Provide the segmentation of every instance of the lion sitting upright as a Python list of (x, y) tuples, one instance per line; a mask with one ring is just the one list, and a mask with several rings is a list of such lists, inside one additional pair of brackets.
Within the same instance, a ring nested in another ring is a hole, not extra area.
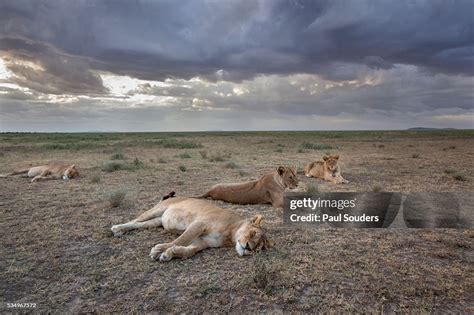
[(283, 207), (283, 198), (284, 192), (287, 188), (294, 189), (298, 186), (299, 181), (296, 174), (296, 168), (292, 168), (283, 166), (279, 166), (276, 170), (261, 177), (260, 179), (241, 183), (230, 183), (214, 185), (208, 192), (196, 198), (205, 198), (209, 197), (216, 200), (220, 200), (237, 204), (272, 204), (273, 207)]
[(23, 177), (27, 177), (32, 178), (31, 182), (42, 181), (42, 180), (61, 179), (68, 180), (79, 176), (79, 173), (76, 168), (74, 164), (70, 165), (57, 163), (32, 167), (16, 171), (11, 173), (0, 175), (0, 177), (7, 177), (15, 175), (23, 174)]
[(327, 156), (323, 156), (323, 161), (315, 161), (308, 164), (305, 168), (305, 176), (318, 178), (329, 181), (335, 184), (342, 183), (350, 183), (342, 177), (339, 165), (338, 166), (339, 155), (329, 155)]

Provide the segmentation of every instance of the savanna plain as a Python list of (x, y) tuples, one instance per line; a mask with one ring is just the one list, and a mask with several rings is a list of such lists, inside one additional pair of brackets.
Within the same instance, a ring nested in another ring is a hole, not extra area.
[(248, 217), (261, 213), (269, 237), (276, 242), (273, 248), (240, 258), (233, 248), (208, 249), (188, 259), (162, 263), (150, 260), (148, 253), (154, 245), (172, 240), (176, 236), (157, 228), (130, 232), (121, 237), (112, 237), (111, 225), (127, 222), (159, 202), (162, 196), (174, 190), (178, 196), (196, 196), (217, 183), (256, 179), (280, 165), (297, 166), (301, 171), (305, 164), (329, 153), (339, 154), (342, 174), (351, 183), (336, 185), (299, 174), (301, 190), (313, 193), (345, 191), (443, 192), (464, 192), (472, 195), (474, 174), (474, 130), (440, 130), (435, 131), (283, 132), (132, 133), (19, 134), (11, 133), (0, 134), (0, 173), (7, 173), (15, 169), (61, 161), (77, 164), (81, 177), (69, 181), (55, 180), (33, 183), (24, 177), (0, 178), (0, 276), (0, 312), (8, 311), (7, 303), (36, 303), (36, 311), (78, 312), (182, 312), (186, 313), (217, 312), (269, 312), (273, 313), (329, 311), (334, 312), (474, 312), (472, 295), (474, 282), (472, 241), (474, 237), (473, 229), (376, 229), (296, 228), (283, 225), (283, 210), (266, 205), (234, 205), (217, 201), (210, 201)]

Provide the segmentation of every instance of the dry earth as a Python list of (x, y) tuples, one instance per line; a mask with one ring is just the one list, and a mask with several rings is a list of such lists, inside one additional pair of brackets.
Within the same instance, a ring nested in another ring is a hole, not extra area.
[[(343, 311), (473, 312), (473, 230), (313, 229), (291, 229), (282, 224), (282, 210), (265, 206), (240, 206), (217, 202), (220, 206), (232, 209), (249, 217), (257, 213), (263, 214), (270, 235), (277, 245), (271, 250), (240, 259), (234, 249), (214, 249), (206, 250), (189, 259), (162, 263), (149, 260), (148, 253), (155, 244), (171, 240), (174, 236), (160, 229), (133, 231), (120, 238), (112, 237), (110, 227), (114, 224), (126, 222), (158, 202), (163, 195), (174, 189), (180, 195), (196, 195), (216, 183), (254, 179), (282, 164), (303, 166), (309, 161), (320, 158), (326, 152), (339, 153), (344, 177), (351, 181), (346, 185), (335, 185), (315, 179), (300, 178), (313, 190), (317, 187), (321, 191), (462, 191), (472, 194), (474, 174), (474, 131), (424, 132), (292, 132), (145, 134), (0, 134), (0, 174), (25, 166), (42, 164), (53, 160), (72, 161), (77, 164), (83, 176), (76, 180), (30, 183), (27, 178), (0, 179), (0, 251), (0, 311), (7, 311), (7, 303), (30, 302), (37, 304), (36, 311), (83, 312), (95, 311), (106, 312), (153, 311), (164, 312), (288, 312)], [(117, 191), (126, 192), (125, 200), (115, 207), (109, 205), (110, 195)], [(115, 162), (126, 169), (109, 172), (102, 170)]]

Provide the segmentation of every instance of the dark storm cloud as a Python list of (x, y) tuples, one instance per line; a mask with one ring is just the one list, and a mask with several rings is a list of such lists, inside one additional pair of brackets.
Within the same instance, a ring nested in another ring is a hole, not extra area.
[(8, 55), (5, 59), (7, 69), (15, 74), (11, 81), (23, 87), (26, 87), (39, 92), (51, 94), (61, 94), (70, 93), (74, 94), (83, 93), (96, 94), (105, 93), (106, 89), (103, 87), (101, 78), (89, 70), (89, 62), (83, 58), (78, 57), (66, 54), (47, 44), (19, 37), (0, 37), (0, 49), (4, 50)]
[[(105, 91), (99, 79), (88, 69), (98, 69), (149, 80), (162, 80), (171, 77), (188, 79), (195, 76), (204, 77), (212, 81), (225, 80), (238, 81), (261, 74), (315, 73), (332, 80), (349, 80), (355, 78), (350, 68), (337, 68), (342, 64), (358, 64), (377, 69), (390, 69), (395, 64), (410, 64), (426, 68), (434, 72), (473, 75), (473, 1), (206, 1), (38, 1), (4, 0), (0, 5), (0, 37), (27, 38), (27, 43), (2, 38), (0, 49), (15, 54), (20, 52), (46, 66), (43, 74), (29, 73), (21, 67), (11, 69), (33, 84), (53, 80), (46, 89), (53, 92), (61, 89), (97, 93)], [(57, 65), (51, 60), (70, 55), (71, 65)]]

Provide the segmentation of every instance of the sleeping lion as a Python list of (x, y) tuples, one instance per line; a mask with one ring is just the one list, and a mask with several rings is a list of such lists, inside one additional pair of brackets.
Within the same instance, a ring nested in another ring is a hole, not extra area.
[(283, 166), (279, 166), (275, 171), (261, 177), (260, 179), (241, 183), (228, 183), (215, 185), (206, 193), (196, 198), (205, 198), (209, 197), (216, 200), (221, 200), (232, 203), (241, 204), (272, 204), (273, 207), (283, 207), (283, 198), (284, 192), (287, 188), (294, 189), (298, 186), (299, 182), (296, 173), (296, 168), (292, 168)]
[(16, 171), (11, 173), (0, 175), (0, 177), (7, 177), (16, 175), (23, 174), (23, 177), (27, 177), (32, 178), (31, 182), (42, 181), (42, 180), (61, 179), (68, 180), (79, 176), (79, 173), (76, 168), (75, 164), (69, 165), (57, 163), (53, 163), (55, 164), (42, 165)]
[(339, 165), (338, 166), (339, 155), (329, 155), (327, 156), (323, 156), (323, 161), (317, 161), (309, 163), (305, 168), (305, 176), (318, 178), (329, 181), (335, 184), (342, 183), (350, 183), (342, 177)]
[(115, 236), (121, 236), (124, 232), (134, 229), (150, 228), (162, 226), (166, 230), (182, 234), (177, 238), (170, 242), (156, 245), (151, 249), (150, 256), (153, 260), (168, 261), (174, 258), (187, 258), (206, 248), (219, 247), (234, 247), (240, 256), (248, 255), (260, 248), (264, 249), (273, 243), (266, 238), (265, 233), (261, 226), (262, 216), (258, 214), (249, 220), (230, 210), (220, 208), (215, 205), (199, 199), (183, 197), (174, 197), (174, 192), (166, 196), (154, 207), (128, 223), (112, 226), (111, 230)]

